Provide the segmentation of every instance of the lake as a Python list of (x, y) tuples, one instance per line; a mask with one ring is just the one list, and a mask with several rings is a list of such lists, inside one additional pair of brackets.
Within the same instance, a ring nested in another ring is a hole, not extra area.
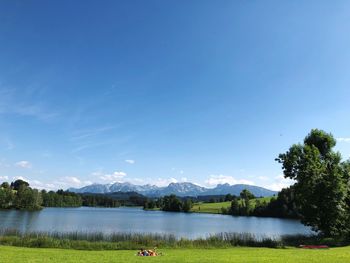
[(46, 208), (40, 211), (31, 212), (27, 211), (5, 210), (0, 210), (0, 228), (7, 228), (16, 229), (24, 232), (41, 231), (48, 231), (69, 232), (73, 231), (110, 233), (115, 232), (162, 233), (173, 234), (178, 237), (185, 237), (190, 238), (205, 237), (211, 234), (225, 232), (243, 232), (255, 234), (255, 235), (278, 236), (285, 234), (306, 234), (311, 233), (310, 228), (306, 227), (296, 220), (272, 218), (242, 217), (235, 217), (227, 215), (191, 213), (180, 213), (156, 211), (145, 211), (140, 208), (99, 208), (81, 207), (79, 208)]

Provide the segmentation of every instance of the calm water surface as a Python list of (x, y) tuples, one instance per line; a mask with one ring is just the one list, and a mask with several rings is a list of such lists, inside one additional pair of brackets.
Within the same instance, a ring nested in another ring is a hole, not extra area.
[(24, 232), (31, 231), (51, 231), (68, 232), (72, 231), (95, 232), (111, 233), (112, 232), (162, 233), (173, 234), (179, 237), (185, 237), (189, 238), (204, 237), (210, 234), (225, 232), (245, 232), (258, 235), (277, 236), (284, 234), (302, 234), (311, 233), (310, 229), (295, 220), (271, 218), (241, 217), (236, 217), (224, 215), (189, 213), (176, 213), (157, 211), (145, 211), (139, 208), (92, 208), (83, 207), (79, 208), (48, 208), (35, 212), (8, 210), (0, 210), (0, 228), (6, 228), (17, 229)]

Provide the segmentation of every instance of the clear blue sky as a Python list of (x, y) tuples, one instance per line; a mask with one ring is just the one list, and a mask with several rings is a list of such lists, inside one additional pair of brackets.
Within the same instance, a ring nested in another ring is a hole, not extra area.
[(350, 1), (344, 1), (140, 1), (58, 1), (2, 0), (0, 4), (0, 181), (23, 177), (37, 187), (51, 188), (86, 185), (92, 182), (107, 183), (115, 181), (128, 181), (140, 184), (148, 183), (162, 185), (172, 181), (189, 181), (209, 186), (225, 182), (233, 183), (246, 182), (277, 189), (289, 182), (280, 180), (281, 168), (274, 160), (278, 153), (286, 151), (291, 144), (301, 141), (311, 128), (319, 128), (333, 133), (338, 140), (337, 149), (348, 159), (350, 154)]

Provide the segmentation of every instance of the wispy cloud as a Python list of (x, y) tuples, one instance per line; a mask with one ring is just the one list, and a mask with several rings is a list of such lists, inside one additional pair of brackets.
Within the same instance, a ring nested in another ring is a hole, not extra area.
[(135, 162), (135, 160), (129, 159), (125, 160), (125, 162), (129, 164), (134, 164)]
[(10, 140), (8, 139), (5, 140), (6, 150), (13, 150), (15, 147), (14, 143)]
[[(58, 116), (58, 112), (54, 112), (44, 105), (42, 101), (41, 96), (35, 97), (32, 92), (23, 92), (22, 90), (18, 90), (14, 88), (9, 88), (5, 87), (0, 84), (0, 95), (1, 99), (0, 104), (0, 114), (11, 114), (34, 118), (45, 121), (52, 119)], [(27, 90), (31, 90), (30, 86)]]
[(111, 130), (115, 128), (115, 126), (103, 126), (103, 127), (87, 129), (79, 130), (73, 132), (73, 136), (71, 138), (72, 141), (77, 141), (87, 139), (91, 137), (93, 137), (105, 132)]
[(25, 169), (29, 169), (32, 168), (32, 164), (28, 161), (22, 160), (24, 161), (20, 161), (14, 164), (17, 166)]
[(72, 149), (71, 153), (77, 153), (86, 150), (103, 146), (109, 145), (122, 144), (128, 142), (130, 139), (131, 138), (127, 136), (125, 137), (116, 139), (102, 140), (97, 140), (100, 142), (95, 142), (96, 140), (83, 141), (76, 147)]
[(23, 116), (25, 116), (37, 118), (37, 119), (46, 121), (54, 118), (58, 116), (59, 115), (58, 113), (50, 112), (46, 109), (41, 105), (37, 104), (38, 105), (16, 105), (18, 106), (12, 108), (10, 112), (10, 114), (12, 110), (12, 113), (17, 114)]
[(343, 142), (350, 143), (350, 137), (339, 137), (341, 138), (337, 138), (335, 139), (339, 142)]
[(78, 153), (85, 150), (98, 147), (110, 144), (112, 143), (110, 141), (106, 141), (104, 142), (94, 143), (92, 142), (86, 143), (78, 146), (71, 151), (71, 153)]
[(205, 179), (205, 184), (210, 187), (213, 187), (219, 184), (223, 184), (227, 183), (231, 185), (236, 184), (245, 184), (254, 185), (256, 184), (252, 181), (244, 179), (237, 179), (232, 176), (224, 175), (220, 174), (218, 175), (210, 175), (208, 179), (206, 181)]

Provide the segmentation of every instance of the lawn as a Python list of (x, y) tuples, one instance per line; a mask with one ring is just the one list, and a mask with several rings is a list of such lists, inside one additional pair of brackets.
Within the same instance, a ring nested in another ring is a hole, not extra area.
[(191, 212), (204, 213), (211, 213), (218, 214), (222, 213), (221, 210), (221, 208), (228, 208), (231, 206), (231, 202), (220, 202), (216, 203), (195, 203), (192, 208), (191, 211)]
[(0, 246), (0, 262), (3, 263), (35, 263), (78, 262), (90, 263), (117, 262), (202, 262), (242, 262), (246, 263), (253, 262), (281, 262), (285, 263), (304, 262), (330, 263), (335, 262), (350, 262), (350, 247), (335, 248), (323, 250), (311, 250), (291, 248), (285, 249), (251, 248), (210, 249), (170, 249), (162, 250), (165, 256), (153, 257), (139, 257), (135, 256), (136, 251), (129, 250), (113, 251), (93, 251), (71, 250), (55, 249), (33, 248), (25, 248), (6, 246)]
[[(203, 213), (209, 213), (220, 214), (222, 213), (221, 208), (228, 208), (231, 206), (231, 202), (227, 202), (207, 203), (200, 202), (202, 203), (195, 203), (192, 208), (191, 210), (192, 212)], [(262, 197), (264, 198), (259, 198), (253, 199), (249, 201), (252, 206), (255, 206), (256, 200), (264, 201), (269, 202), (271, 199), (271, 197)]]

